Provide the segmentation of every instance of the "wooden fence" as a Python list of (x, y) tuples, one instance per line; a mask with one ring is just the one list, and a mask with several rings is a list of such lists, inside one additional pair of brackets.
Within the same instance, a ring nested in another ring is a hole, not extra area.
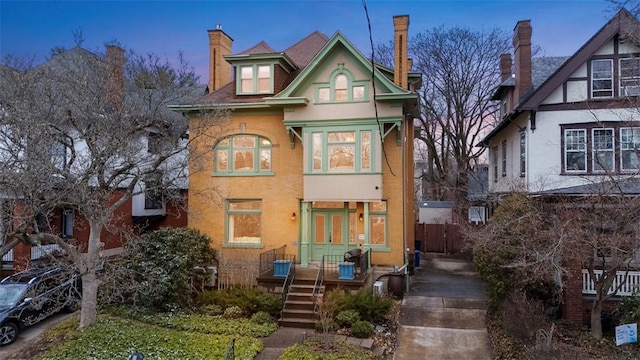
[(443, 224), (432, 224), (416, 223), (415, 228), (415, 247), (422, 252), (430, 252), (451, 254), (461, 252), (464, 248), (464, 238), (459, 230), (459, 226), (456, 224), (451, 224), (447, 223)]

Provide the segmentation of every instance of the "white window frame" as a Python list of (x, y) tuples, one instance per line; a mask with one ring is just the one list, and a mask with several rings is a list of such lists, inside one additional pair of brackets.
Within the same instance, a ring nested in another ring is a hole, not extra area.
[[(564, 129), (563, 137), (564, 137), (563, 145), (564, 167), (564, 171), (568, 173), (587, 173), (587, 129)], [(582, 153), (583, 157), (584, 169), (569, 169), (568, 156), (569, 153)], [(569, 143), (568, 138), (576, 138), (578, 133), (582, 133), (582, 137), (584, 141), (581, 143), (577, 142), (573, 142)], [(569, 133), (574, 133), (577, 135), (569, 135)], [(571, 145), (571, 148), (568, 147)]]
[(524, 176), (526, 172), (526, 131), (522, 130), (520, 133), (520, 176)]
[[(620, 170), (623, 172), (636, 171), (640, 170), (640, 127), (624, 127), (619, 129), (620, 133), (619, 135), (620, 159)], [(625, 159), (630, 159), (632, 162), (631, 158), (635, 158), (636, 167), (632, 167), (626, 166)]]
[[(615, 171), (615, 132), (613, 128), (593, 128), (591, 131), (591, 149), (592, 171), (595, 173), (599, 173)], [(609, 157), (608, 162), (610, 164), (609, 168), (604, 167), (599, 160), (604, 156)], [(596, 135), (596, 133), (609, 133), (606, 135)], [(605, 142), (602, 142), (603, 138)]]
[[(591, 98), (612, 98), (614, 94), (613, 93), (613, 76), (614, 72), (612, 59), (597, 59), (591, 61), (591, 77), (590, 81), (591, 87)], [(602, 70), (597, 70), (595, 64), (597, 63), (603, 64), (608, 63), (609, 67), (608, 71)], [(608, 81), (610, 83), (610, 87), (600, 87), (596, 88), (596, 82), (603, 83)], [(610, 73), (607, 76), (606, 72)]]

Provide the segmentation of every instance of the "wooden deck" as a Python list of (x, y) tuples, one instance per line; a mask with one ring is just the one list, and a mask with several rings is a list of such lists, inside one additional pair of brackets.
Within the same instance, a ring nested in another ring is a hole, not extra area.
[[(337, 265), (325, 267), (324, 278), (323, 283), (327, 291), (339, 287), (354, 290), (360, 289), (371, 282), (372, 272), (371, 270), (366, 273), (361, 274), (356, 271), (354, 279), (351, 280), (339, 279), (339, 271)], [(273, 269), (262, 274), (256, 278), (258, 285), (271, 289), (273, 289), (281, 287), (286, 278), (274, 276)], [(319, 264), (310, 264), (308, 268), (302, 268), (299, 264), (295, 264), (295, 278), (315, 281), (318, 275), (319, 268)]]

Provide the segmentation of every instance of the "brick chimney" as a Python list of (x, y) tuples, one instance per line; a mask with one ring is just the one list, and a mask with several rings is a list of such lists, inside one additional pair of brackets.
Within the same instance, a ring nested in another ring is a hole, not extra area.
[(233, 41), (227, 34), (222, 31), (222, 27), (218, 24), (214, 30), (208, 30), (209, 40), (209, 53), (210, 57), (209, 76), (209, 82), (208, 84), (209, 92), (213, 92), (231, 81), (231, 64), (224, 59), (224, 56), (230, 55)]
[(125, 82), (124, 77), (124, 71), (125, 57), (124, 50), (118, 46), (114, 45), (107, 45), (106, 50), (107, 74), (106, 83), (107, 101), (110, 107), (114, 110), (120, 110), (122, 107), (124, 99), (124, 86)]
[(510, 78), (511, 77), (512, 69), (512, 63), (511, 54), (505, 53), (506, 54), (501, 54), (500, 59), (500, 63), (501, 81), (503, 82)]
[(520, 98), (528, 92), (532, 88), (531, 69), (531, 44), (532, 28), (530, 24), (530, 20), (520, 20), (517, 24), (514, 30), (513, 43), (514, 49), (515, 87), (514, 98), (516, 102), (519, 102)]
[(396, 84), (404, 89), (408, 89), (408, 74), (410, 70), (411, 62), (408, 58), (408, 39), (409, 15), (398, 15), (393, 17), (394, 27), (394, 81)]

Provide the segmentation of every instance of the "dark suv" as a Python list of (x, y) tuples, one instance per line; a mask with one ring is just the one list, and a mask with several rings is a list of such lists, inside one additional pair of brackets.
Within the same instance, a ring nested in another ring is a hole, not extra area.
[(79, 304), (81, 292), (80, 287), (80, 277), (73, 269), (64, 267), (46, 268), (35, 267), (9, 276), (0, 281), (0, 346), (8, 345), (15, 341), (19, 331), (26, 327), (33, 325), (54, 314), (61, 311), (71, 312), (76, 310)]

